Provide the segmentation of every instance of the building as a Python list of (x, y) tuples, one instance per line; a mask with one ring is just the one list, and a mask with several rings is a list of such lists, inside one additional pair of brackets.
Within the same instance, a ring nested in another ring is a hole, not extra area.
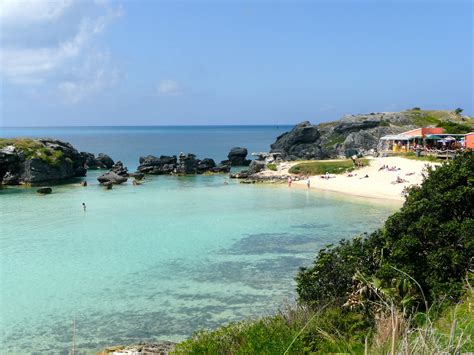
[(404, 132), (396, 135), (388, 135), (380, 138), (379, 145), (379, 151), (396, 153), (417, 152), (424, 155), (449, 156), (455, 155), (459, 151), (467, 148), (474, 149), (474, 132), (466, 134), (454, 134), (446, 133), (444, 128), (436, 127), (423, 127)]

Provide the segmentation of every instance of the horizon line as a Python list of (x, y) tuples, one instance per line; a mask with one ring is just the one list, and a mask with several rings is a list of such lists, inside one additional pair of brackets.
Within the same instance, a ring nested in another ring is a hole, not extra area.
[(123, 127), (144, 127), (142, 128), (150, 127), (270, 127), (289, 126), (293, 126), (298, 123), (284, 123), (282, 124), (213, 124), (205, 125), (207, 124), (185, 125), (81, 125), (51, 126), (0, 126), (0, 130), (2, 128), (100, 128)]

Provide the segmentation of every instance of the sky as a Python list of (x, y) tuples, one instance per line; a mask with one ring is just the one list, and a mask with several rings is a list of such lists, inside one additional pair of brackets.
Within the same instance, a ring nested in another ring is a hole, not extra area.
[(337, 119), (346, 114), (404, 110), (412, 107), (453, 110), (459, 106), (468, 114), (473, 115), (473, 32), (474, 12), (472, 0), (389, 0), (273, 1), (264, 0), (166, 1), (59, 0), (55, 1), (0, 0), (0, 126), (176, 125), (291, 124), (307, 120), (315, 123)]

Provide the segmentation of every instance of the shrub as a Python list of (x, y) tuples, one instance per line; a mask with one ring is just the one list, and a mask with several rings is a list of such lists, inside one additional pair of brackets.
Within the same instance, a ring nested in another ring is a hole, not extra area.
[[(333, 297), (344, 297), (351, 292), (352, 278), (358, 270), (363, 274), (376, 277), (381, 281), (381, 287), (393, 287), (393, 279), (401, 279), (401, 272), (409, 275), (420, 284), (422, 296), (417, 299), (426, 298), (428, 302), (446, 296), (452, 301), (457, 301), (462, 294), (463, 278), (469, 270), (471, 258), (474, 253), (474, 241), (471, 234), (474, 229), (474, 157), (469, 152), (434, 170), (428, 169), (428, 176), (422, 184), (408, 189), (408, 196), (402, 208), (388, 219), (384, 227), (367, 237), (341, 242), (338, 246), (325, 249), (319, 252), (312, 268), (302, 268), (297, 277), (297, 290), (300, 301), (310, 304), (318, 304)], [(419, 301), (417, 307), (423, 308), (424, 304)]]

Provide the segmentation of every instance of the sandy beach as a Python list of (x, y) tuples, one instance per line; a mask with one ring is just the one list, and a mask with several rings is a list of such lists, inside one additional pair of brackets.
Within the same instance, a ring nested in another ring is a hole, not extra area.
[[(379, 199), (386, 199), (402, 201), (405, 199), (402, 193), (403, 189), (408, 186), (420, 184), (423, 179), (422, 173), (426, 165), (435, 166), (440, 164), (423, 161), (413, 160), (397, 157), (386, 157), (384, 158), (371, 158), (369, 166), (357, 170), (352, 173), (352, 177), (347, 176), (350, 174), (333, 175), (328, 179), (324, 179), (319, 176), (314, 176), (310, 177), (311, 184), (311, 189), (316, 189), (339, 192), (356, 196)], [(306, 187), (307, 180), (302, 180), (298, 181), (294, 181), (294, 185), (301, 187)], [(398, 170), (394, 171), (380, 170), (385, 164), (391, 167), (395, 166)], [(393, 184), (397, 177), (407, 182)], [(367, 174), (368, 178), (364, 178)]]

